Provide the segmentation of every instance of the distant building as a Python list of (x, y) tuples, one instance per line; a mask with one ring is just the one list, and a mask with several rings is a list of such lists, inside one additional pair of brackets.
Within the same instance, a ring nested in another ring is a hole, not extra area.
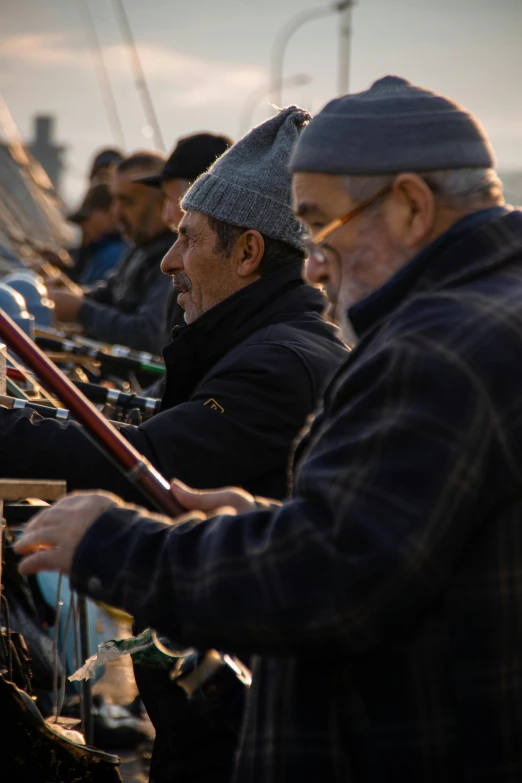
[(62, 173), (64, 168), (63, 157), (65, 147), (55, 143), (55, 117), (50, 115), (35, 116), (34, 135), (34, 140), (27, 145), (29, 150), (42, 166), (46, 172), (57, 191), (59, 190)]

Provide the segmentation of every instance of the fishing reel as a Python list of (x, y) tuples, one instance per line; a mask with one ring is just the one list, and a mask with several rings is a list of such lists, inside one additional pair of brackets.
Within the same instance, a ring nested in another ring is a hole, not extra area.
[(237, 657), (221, 653), (215, 650), (210, 650), (204, 653), (200, 653), (192, 648), (184, 649), (175, 648), (171, 642), (164, 637), (160, 637), (153, 629), (152, 636), (155, 646), (165, 655), (172, 658), (176, 661), (170, 673), (170, 679), (176, 680), (190, 698), (218, 672), (224, 667), (228, 667), (245, 687), (251, 687), (252, 675), (250, 671)]
[(152, 636), (155, 645), (163, 654), (173, 659), (173, 664), (168, 676), (183, 692), (193, 716), (198, 716), (218, 726), (225, 725), (235, 734), (239, 735), (246, 691), (251, 686), (252, 675), (248, 667), (235, 656), (222, 653), (215, 650), (200, 652), (193, 649), (176, 649), (171, 642), (153, 631)]

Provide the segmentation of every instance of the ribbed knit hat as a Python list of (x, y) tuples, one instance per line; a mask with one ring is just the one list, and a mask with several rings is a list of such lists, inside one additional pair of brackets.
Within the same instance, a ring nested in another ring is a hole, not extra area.
[(300, 133), (311, 117), (306, 111), (292, 105), (260, 125), (254, 128), (216, 161), (208, 171), (199, 177), (185, 195), (181, 203), (183, 210), (194, 210), (240, 227), (255, 229), (269, 237), (283, 241), (302, 250), (302, 228), (293, 215), (291, 203), (291, 177), (289, 169), (291, 154)]
[(338, 175), (376, 175), (408, 171), (430, 171), (459, 168), (487, 168), (495, 166), (495, 157), (490, 143), (478, 120), (454, 101), (411, 83), (405, 79), (395, 76), (387, 76), (375, 82), (367, 91), (343, 96), (329, 102), (310, 123), (298, 141), (291, 163), (292, 171), (317, 172)]

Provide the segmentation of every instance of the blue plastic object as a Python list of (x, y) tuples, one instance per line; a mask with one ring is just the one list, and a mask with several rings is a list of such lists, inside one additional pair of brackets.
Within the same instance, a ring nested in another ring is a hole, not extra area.
[(27, 335), (33, 339), (34, 335), (34, 318), (27, 310), (25, 300), (22, 294), (5, 283), (0, 283), (0, 309), (7, 313), (11, 318)]
[(26, 307), (30, 314), (34, 316), (36, 324), (43, 327), (49, 327), (53, 325), (54, 303), (49, 299), (47, 290), (41, 277), (27, 270), (28, 271), (14, 272), (3, 278), (2, 282), (19, 292), (25, 299)]
[[(73, 674), (85, 661), (76, 659), (77, 644), (74, 639), (75, 631), (73, 623), (67, 623), (67, 617), (71, 602), (71, 592), (68, 578), (63, 576), (60, 591), (60, 599), (62, 603), (60, 614), (58, 641), (60, 656), (64, 656), (67, 675)], [(88, 599), (87, 604), (88, 630), (89, 634), (89, 656), (95, 655), (101, 642), (118, 637), (118, 627), (115, 621), (100, 607)], [(55, 572), (42, 572), (35, 576), (44, 599), (51, 608), (55, 608), (57, 600), (59, 575)], [(103, 675), (104, 669), (99, 669), (96, 673), (97, 680)], [(69, 689), (76, 690), (79, 683), (69, 684)]]

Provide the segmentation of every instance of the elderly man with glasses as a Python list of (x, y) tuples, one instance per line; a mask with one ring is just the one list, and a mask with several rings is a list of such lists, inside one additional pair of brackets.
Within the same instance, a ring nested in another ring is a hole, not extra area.
[(171, 491), (191, 513), (170, 526), (107, 497), (71, 498), (39, 517), (19, 551), (38, 546), (55, 548), (28, 556), (24, 572), (55, 566), (70, 571), (76, 588), (128, 610), (180, 643), (257, 655), (235, 781), (430, 783), (522, 781), (522, 358), (522, 213), (505, 206), (490, 144), (476, 119), (454, 102), (396, 77), (385, 77), (364, 92), (335, 99), (308, 125), (297, 144), (292, 163), (295, 210), (309, 229), (308, 277), (328, 291), (332, 311), (356, 345), (326, 391), (323, 405), (294, 454), (293, 496), (281, 505), (269, 505), (238, 491), (195, 493), (175, 483)]

